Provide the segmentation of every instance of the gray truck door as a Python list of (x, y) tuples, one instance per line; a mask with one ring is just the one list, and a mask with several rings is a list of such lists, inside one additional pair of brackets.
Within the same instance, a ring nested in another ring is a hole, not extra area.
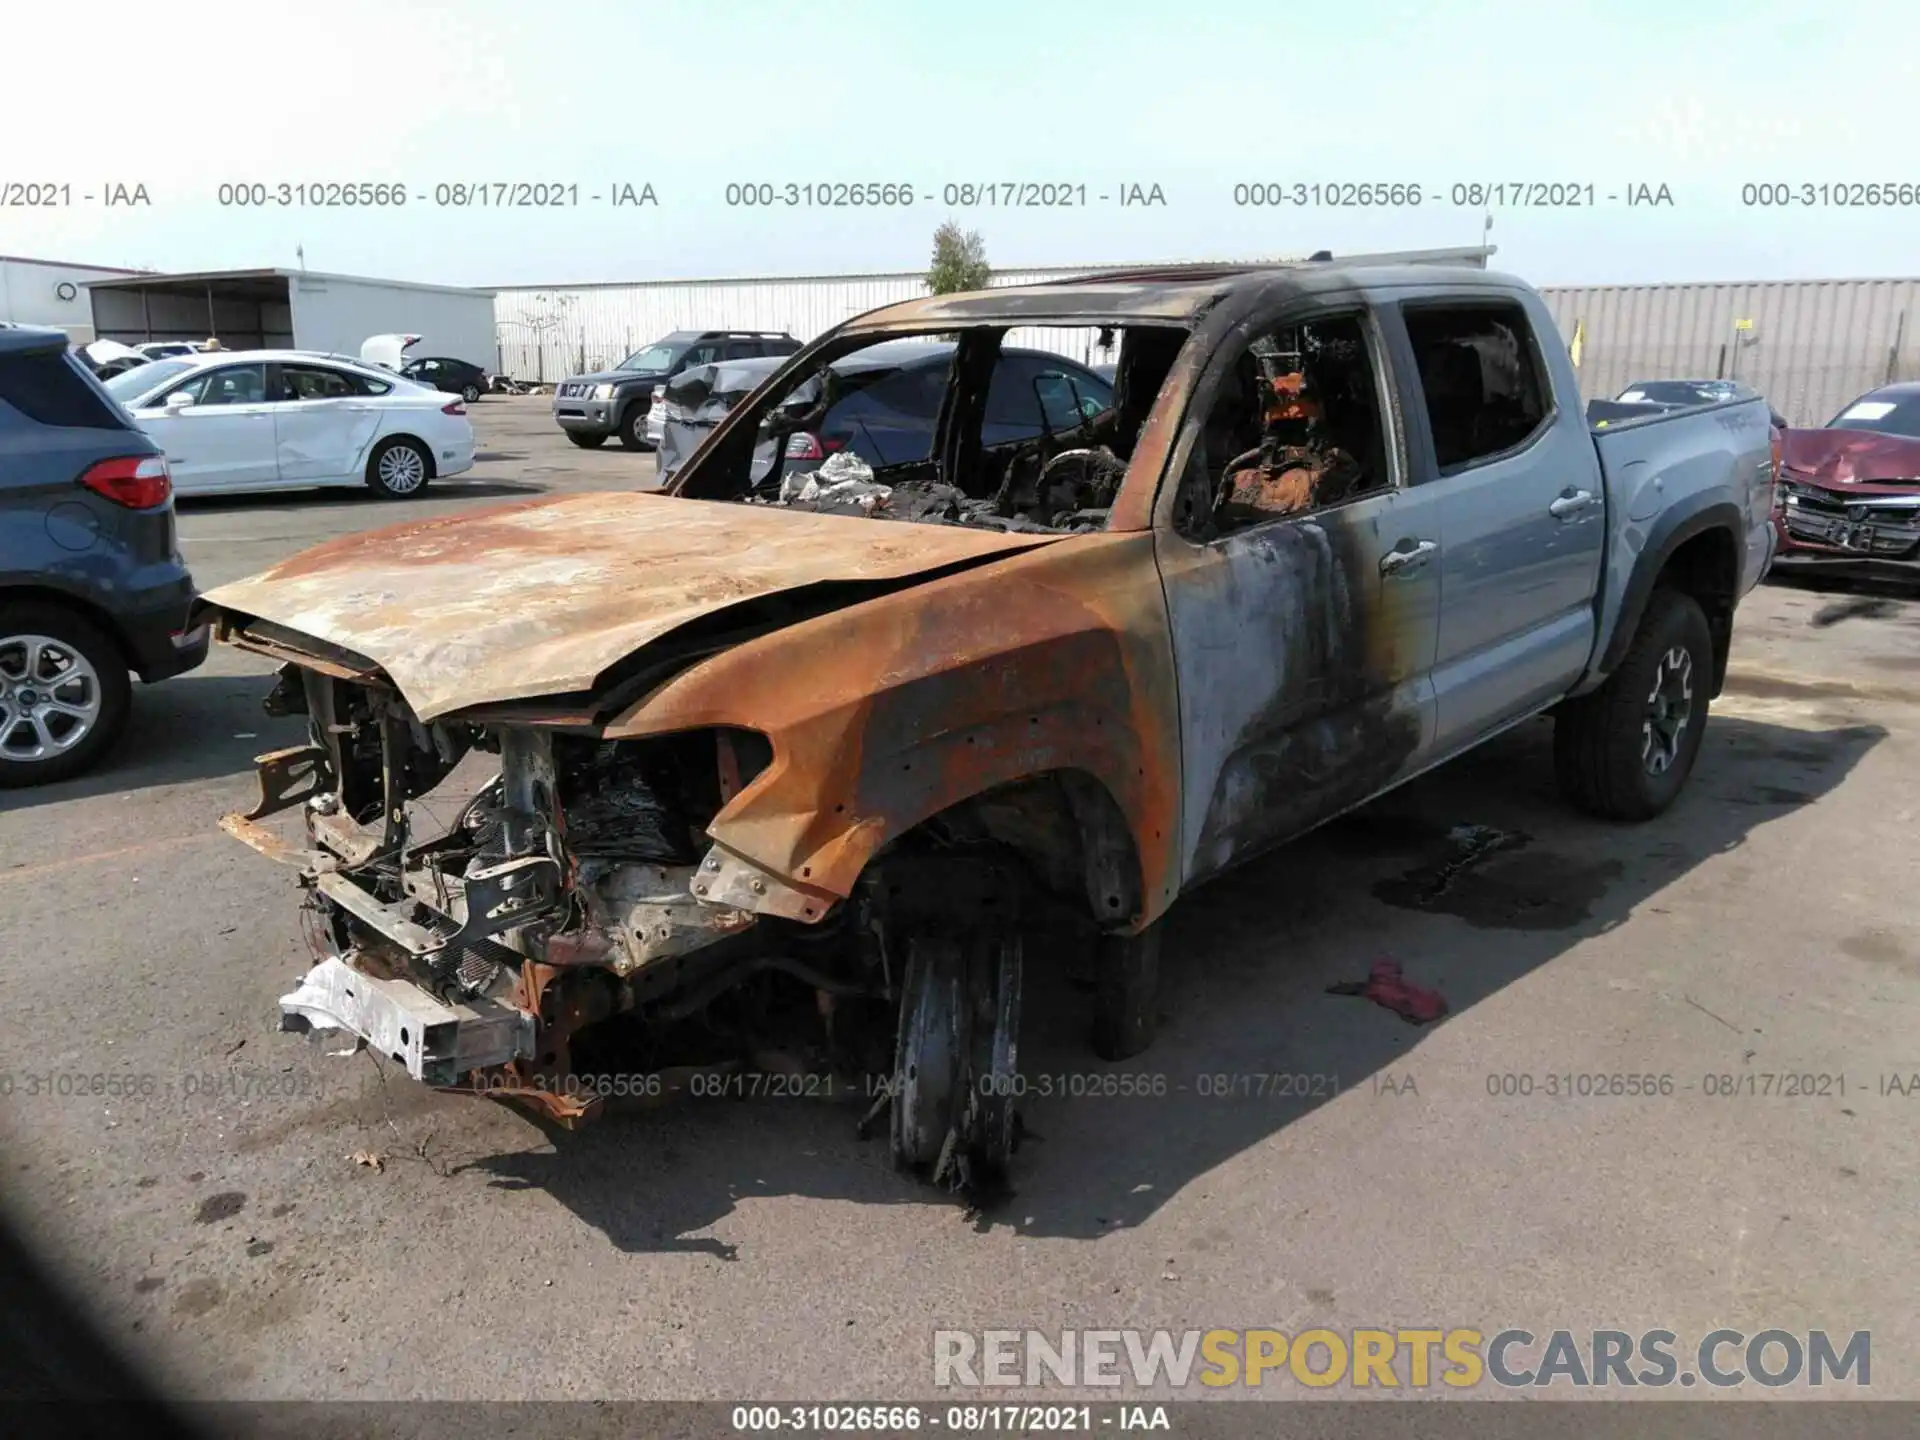
[(1418, 488), (1438, 496), (1447, 544), (1440, 566), (1442, 599), (1434, 682), (1438, 716), (1434, 758), (1444, 757), (1557, 698), (1581, 675), (1589, 660), (1595, 633), (1594, 604), (1603, 552), (1605, 509), (1596, 453), (1578, 405), (1557, 406), (1553, 375), (1542, 346), (1552, 334), (1551, 322), (1511, 295), (1455, 296), (1402, 301), (1398, 315), (1413, 369), (1405, 387), (1417, 466), (1434, 478)]
[[(1353, 293), (1278, 306), (1237, 326), (1218, 347), (1196, 387), (1157, 519), (1156, 547), (1170, 618), (1181, 710), (1184, 880), (1190, 884), (1370, 797), (1419, 764), (1430, 743), (1434, 707), (1429, 672), (1437, 638), (1439, 534), (1436, 507), (1406, 485), (1406, 454), (1376, 318)], [(1261, 503), (1219, 509), (1214, 502), (1248, 455), (1286, 453), (1344, 457), (1303, 505), (1284, 468), (1255, 463), (1252, 473), (1281, 483), (1241, 487)], [(1308, 376), (1312, 392), (1285, 404), (1274, 380), (1294, 375)]]

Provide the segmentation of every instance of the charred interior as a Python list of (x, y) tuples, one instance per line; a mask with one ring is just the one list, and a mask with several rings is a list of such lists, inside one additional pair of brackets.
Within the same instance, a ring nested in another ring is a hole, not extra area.
[(1111, 377), (1062, 355), (1012, 344), (1006, 327), (976, 327), (940, 336), (871, 339), (858, 348), (836, 347), (750, 405), (745, 418), (685, 476), (681, 494), (829, 513), (1020, 532), (1065, 533), (1104, 529), (1148, 413), (1190, 331), (1170, 324), (1095, 328), (1090, 352), (1111, 356)]

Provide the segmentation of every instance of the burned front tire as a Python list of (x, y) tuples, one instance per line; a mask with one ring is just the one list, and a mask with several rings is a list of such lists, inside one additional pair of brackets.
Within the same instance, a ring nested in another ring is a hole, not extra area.
[(1691, 596), (1669, 589), (1656, 589), (1622, 663), (1596, 692), (1563, 703), (1555, 718), (1555, 774), (1563, 794), (1586, 811), (1610, 820), (1643, 821), (1659, 815), (1673, 803), (1686, 783), (1703, 740), (1714, 665), (1712, 639), (1705, 613)]
[(1095, 997), (1092, 1049), (1102, 1060), (1122, 1062), (1150, 1048), (1156, 1034), (1162, 924), (1156, 922), (1137, 934), (1099, 936), (1096, 958)]
[(1022, 944), (1016, 928), (989, 926), (962, 933), (918, 932), (908, 939), (892, 1088), (891, 1147), (895, 1163), (936, 1183), (973, 1192), (1003, 1184), (1015, 1139), (1015, 1104), (1019, 1087), (1017, 1061), (1021, 1006)]

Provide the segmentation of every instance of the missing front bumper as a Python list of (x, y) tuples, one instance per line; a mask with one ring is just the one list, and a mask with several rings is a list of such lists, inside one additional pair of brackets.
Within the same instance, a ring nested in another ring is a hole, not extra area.
[(298, 987), (279, 1001), (281, 1030), (295, 1033), (338, 1031), (404, 1066), (413, 1078), (431, 1086), (454, 1086), (467, 1074), (535, 1055), (535, 1017), (517, 1008), (481, 997), (450, 1006), (409, 981), (375, 978), (354, 969), (336, 955), (316, 964), (302, 979)]

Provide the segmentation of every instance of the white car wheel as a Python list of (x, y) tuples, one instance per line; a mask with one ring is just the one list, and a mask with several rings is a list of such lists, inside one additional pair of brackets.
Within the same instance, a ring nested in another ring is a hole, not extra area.
[(423, 490), (431, 477), (432, 467), (430, 456), (418, 443), (409, 439), (395, 439), (386, 442), (379, 447), (368, 462), (367, 484), (378, 493), (388, 498), (408, 498)]

